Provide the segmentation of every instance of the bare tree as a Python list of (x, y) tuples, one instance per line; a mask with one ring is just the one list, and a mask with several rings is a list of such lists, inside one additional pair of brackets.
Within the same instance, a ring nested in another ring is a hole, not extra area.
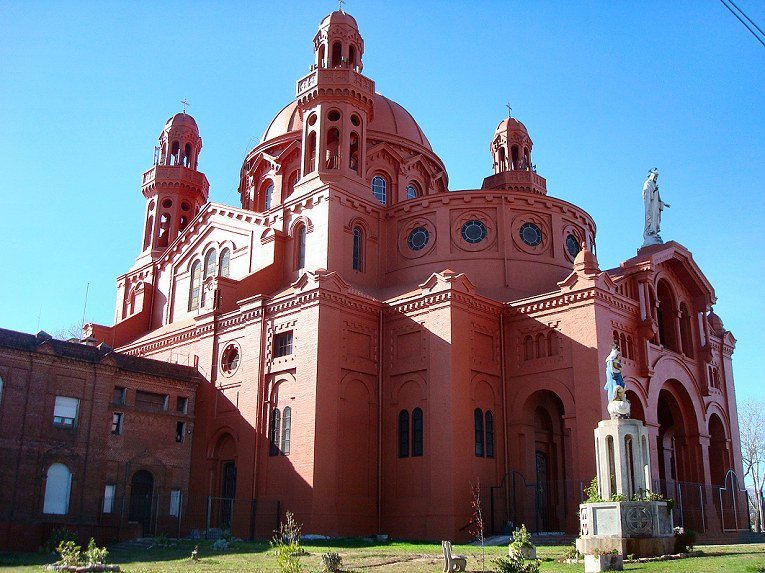
[(765, 403), (761, 400), (751, 400), (744, 403), (739, 411), (740, 434), (744, 475), (744, 483), (749, 482), (753, 489), (753, 518), (755, 531), (763, 531), (764, 520), (763, 493), (765, 478)]

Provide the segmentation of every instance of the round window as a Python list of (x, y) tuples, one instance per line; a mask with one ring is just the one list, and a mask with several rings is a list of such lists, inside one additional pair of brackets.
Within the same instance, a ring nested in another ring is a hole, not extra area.
[(327, 117), (329, 120), (334, 122), (339, 120), (340, 119), (340, 115), (339, 111), (335, 110), (332, 110), (328, 113)]
[(486, 238), (487, 234), (486, 226), (479, 220), (470, 220), (463, 224), (461, 231), (462, 238), (467, 242), (471, 244), (475, 244), (480, 242)]
[(316, 114), (311, 114), (308, 119), (308, 124), (310, 125), (314, 125), (316, 122), (317, 118)]
[(566, 248), (571, 257), (576, 257), (580, 250), (580, 245), (578, 240), (575, 235), (569, 233), (566, 239)]
[(429, 233), (425, 227), (416, 227), (408, 234), (407, 243), (410, 249), (416, 251), (420, 250), (427, 245), (429, 238)]
[(184, 211), (188, 211), (190, 207), (188, 203), (184, 202), (181, 205), (181, 209)]
[(173, 204), (171, 199), (164, 199), (162, 203), (162, 207), (167, 208), (168, 208), (172, 207), (172, 203)]
[(233, 344), (229, 344), (225, 349), (222, 355), (221, 362), (221, 369), (223, 373), (229, 375), (236, 371), (239, 365), (240, 357), (238, 345)]
[(540, 228), (535, 223), (527, 222), (522, 225), (519, 231), (520, 239), (526, 244), (530, 246), (538, 246), (542, 241), (542, 233)]
[(360, 117), (355, 114), (351, 116), (351, 123), (355, 126), (359, 126), (360, 124)]

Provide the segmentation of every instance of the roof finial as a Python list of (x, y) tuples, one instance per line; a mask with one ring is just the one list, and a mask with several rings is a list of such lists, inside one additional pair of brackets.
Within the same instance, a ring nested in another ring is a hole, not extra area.
[(512, 108), (510, 104), (508, 103), (507, 102), (506, 106), (508, 109), (508, 118), (511, 118), (512, 116)]
[(339, 11), (342, 13), (344, 13), (343, 9), (343, 5), (345, 2), (345, 0), (338, 0), (339, 4)]
[(183, 107), (183, 113), (186, 114), (186, 107), (190, 105), (188, 101), (187, 101), (185, 97), (180, 103), (182, 103)]

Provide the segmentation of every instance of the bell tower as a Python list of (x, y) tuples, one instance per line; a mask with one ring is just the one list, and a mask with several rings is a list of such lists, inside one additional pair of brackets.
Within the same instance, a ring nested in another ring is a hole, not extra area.
[(202, 141), (196, 121), (184, 111), (175, 115), (169, 119), (160, 134), (158, 143), (154, 152), (154, 166), (142, 175), (142, 191), (147, 203), (141, 252), (136, 262), (136, 267), (158, 258), (183, 230), (208, 199), (209, 184), (204, 174), (197, 170), (198, 158), (202, 148)]
[(546, 195), (546, 180), (537, 174), (535, 165), (532, 163), (531, 154), (533, 143), (526, 128), (523, 123), (509, 115), (500, 122), (496, 129), (490, 145), (494, 175), (484, 178), (482, 189), (500, 189), (516, 191), (527, 191)]
[(353, 17), (340, 10), (334, 12), (322, 20), (314, 40), (314, 63), (309, 74), (297, 81), (297, 101), (303, 121), (302, 155), (302, 180), (316, 176), (329, 181), (343, 178), (364, 186), (366, 130), (373, 117), (375, 87), (373, 81), (362, 75), (364, 43)]

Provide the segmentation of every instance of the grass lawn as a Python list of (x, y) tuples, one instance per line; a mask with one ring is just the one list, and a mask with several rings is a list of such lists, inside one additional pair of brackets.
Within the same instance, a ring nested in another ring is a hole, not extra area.
[[(200, 543), (200, 562), (194, 563), (189, 558), (195, 543), (182, 540), (177, 546), (164, 549), (135, 550), (110, 554), (108, 562), (121, 564), (122, 571), (129, 573), (226, 572), (279, 572), (268, 544), (243, 542), (236, 543), (233, 549), (223, 553), (213, 552), (210, 541)], [(440, 544), (424, 543), (403, 543), (373, 544), (358, 540), (337, 540), (329, 544), (325, 542), (304, 544), (308, 554), (300, 559), (305, 573), (321, 571), (321, 555), (328, 551), (339, 552), (343, 561), (342, 570), (373, 573), (396, 573), (400, 572), (437, 573), (443, 569)], [(706, 573), (711, 572), (738, 573), (765, 573), (765, 544), (750, 545), (698, 546), (706, 555), (682, 560), (625, 565), (625, 571)], [(0, 554), (0, 572), (40, 573), (43, 565), (54, 561), (56, 557), (33, 553)], [(538, 548), (538, 557), (543, 560), (541, 572), (583, 572), (583, 564), (562, 564), (555, 562), (564, 553), (565, 547), (550, 546)], [(481, 571), (481, 549), (473, 546), (454, 546), (454, 552), (468, 556), (468, 571)], [(486, 547), (486, 570), (493, 570), (492, 558), (506, 555), (507, 547)]]

